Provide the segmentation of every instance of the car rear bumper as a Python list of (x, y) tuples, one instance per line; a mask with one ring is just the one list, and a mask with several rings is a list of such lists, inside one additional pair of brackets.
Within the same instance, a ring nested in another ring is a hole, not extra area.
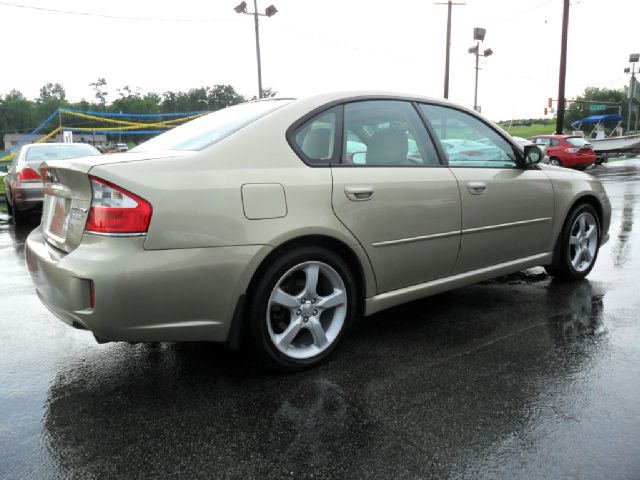
[(21, 210), (28, 210), (34, 208), (41, 208), (44, 200), (44, 195), (42, 183), (38, 183), (31, 185), (27, 183), (23, 183), (17, 188), (13, 188), (11, 191), (12, 201), (14, 208)]
[(578, 155), (567, 157), (564, 161), (564, 166), (572, 168), (581, 167), (587, 167), (596, 163), (596, 155), (594, 154), (592, 155)]
[[(42, 229), (38, 227), (29, 236), (26, 242), (25, 254), (28, 267), (39, 297), (48, 309), (65, 323), (90, 330), (101, 340), (110, 341), (223, 341), (227, 339), (237, 300), (246, 290), (253, 271), (271, 249), (265, 246), (249, 246), (162, 250), (143, 250), (144, 237), (117, 238), (85, 236), (80, 246), (68, 254), (51, 246), (45, 239)], [(95, 295), (95, 306), (91, 300), (92, 284)]]

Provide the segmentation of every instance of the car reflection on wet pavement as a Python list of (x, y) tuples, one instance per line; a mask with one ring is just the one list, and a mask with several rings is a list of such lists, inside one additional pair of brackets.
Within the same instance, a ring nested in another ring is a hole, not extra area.
[(0, 262), (3, 272), (0, 294), (0, 478), (420, 478), (536, 478), (623, 479), (640, 478), (640, 292), (636, 275), (640, 268), (639, 200), (640, 196), (640, 162), (639, 158), (604, 165), (590, 171), (603, 180), (613, 206), (610, 242), (601, 249), (598, 262), (586, 282), (557, 283), (538, 268), (428, 298), (375, 315), (358, 324), (334, 361), (316, 370), (293, 375), (275, 375), (258, 370), (240, 355), (210, 344), (97, 344), (88, 332), (73, 330), (55, 319), (38, 301), (24, 266), (23, 245), (30, 228), (17, 228), (4, 217), (0, 220)]

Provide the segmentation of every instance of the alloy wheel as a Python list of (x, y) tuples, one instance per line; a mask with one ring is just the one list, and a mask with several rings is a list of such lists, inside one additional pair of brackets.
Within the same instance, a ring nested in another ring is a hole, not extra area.
[(297, 265), (287, 271), (278, 281), (269, 298), (266, 318), (269, 337), (274, 346), (287, 357), (298, 359), (308, 359), (325, 351), (338, 337), (344, 325), (347, 314), (348, 297), (344, 281), (333, 267), (318, 261), (309, 261)]
[(569, 257), (572, 267), (578, 272), (583, 272), (590, 268), (594, 261), (597, 249), (598, 239), (598, 225), (596, 220), (592, 214), (588, 212), (582, 212), (575, 220), (570, 230), (569, 245)]

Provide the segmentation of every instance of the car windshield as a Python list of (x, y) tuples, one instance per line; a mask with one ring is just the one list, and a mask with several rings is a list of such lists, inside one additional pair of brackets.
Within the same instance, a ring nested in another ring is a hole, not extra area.
[(577, 147), (581, 147), (589, 144), (587, 141), (582, 138), (578, 137), (569, 137), (571, 138), (566, 138), (566, 142), (567, 142), (572, 145)]
[(135, 147), (132, 151), (141, 152), (168, 150), (200, 150), (217, 142), (262, 117), (291, 102), (292, 101), (291, 100), (270, 100), (244, 103), (216, 111), (175, 128)]
[(29, 163), (39, 163), (46, 161), (69, 159), (87, 156), (94, 156), (100, 154), (95, 148), (89, 145), (81, 144), (68, 144), (64, 145), (57, 145), (35, 146), (28, 149), (26, 153), (25, 160)]

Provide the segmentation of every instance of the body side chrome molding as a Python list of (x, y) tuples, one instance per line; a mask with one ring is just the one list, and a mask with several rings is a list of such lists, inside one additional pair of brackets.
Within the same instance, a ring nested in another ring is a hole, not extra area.
[(428, 296), (493, 278), (536, 266), (549, 264), (552, 260), (553, 252), (547, 252), (471, 271), (391, 291), (380, 294), (365, 300), (365, 315), (369, 315), (391, 307)]
[(382, 247), (416, 242), (450, 237), (462, 234), (478, 233), (480, 232), (491, 231), (513, 227), (546, 222), (552, 220), (551, 217), (544, 217), (535, 219), (520, 221), (475, 228), (440, 233), (428, 235), (398, 239), (393, 240), (376, 242), (371, 244), (374, 247)]
[(546, 222), (553, 219), (550, 217), (543, 217), (545, 218), (540, 218), (528, 220), (513, 222), (482, 227), (461, 230), (463, 235), (467, 234), (498, 230), (512, 227), (517, 226), (521, 226)]
[(371, 245), (374, 247), (379, 247), (410, 243), (426, 240), (429, 240), (449, 237), (459, 235), (461, 231), (457, 230), (453, 231), (440, 233), (422, 236), (399, 239), (386, 241), (376, 242)]

